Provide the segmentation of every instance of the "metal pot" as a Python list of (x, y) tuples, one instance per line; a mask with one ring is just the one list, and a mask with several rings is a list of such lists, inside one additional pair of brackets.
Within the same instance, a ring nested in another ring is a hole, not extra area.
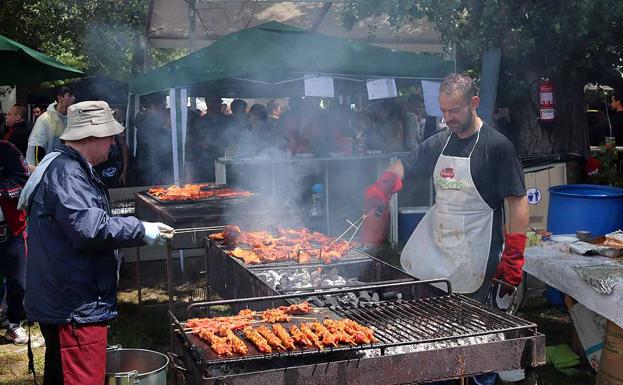
[(118, 347), (108, 348), (107, 354), (106, 371), (106, 385), (166, 385), (166, 369), (169, 363), (169, 358), (165, 355), (154, 351), (141, 349), (123, 349)]

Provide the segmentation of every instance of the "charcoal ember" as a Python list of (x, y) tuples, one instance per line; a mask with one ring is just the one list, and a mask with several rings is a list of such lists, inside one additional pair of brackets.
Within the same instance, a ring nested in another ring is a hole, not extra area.
[(350, 305), (351, 303), (351, 302), (347, 296), (341, 296), (337, 298), (339, 305)]
[(403, 294), (401, 293), (397, 293), (396, 298), (398, 300), (402, 300), (403, 296)]
[(327, 295), (323, 297), (323, 299), (326, 305), (333, 306), (339, 306), (339, 302), (338, 301), (334, 296)]
[(383, 300), (389, 300), (396, 299), (396, 298), (399, 293), (396, 291), (391, 290), (393, 291), (388, 291), (383, 293), (382, 296)]
[(359, 299), (355, 293), (350, 292), (345, 296), (349, 299), (348, 300), (354, 303), (358, 302)]
[(286, 276), (282, 276), (280, 279), (278, 284), (281, 289), (287, 289), (291, 287), (291, 283), (290, 278), (289, 278)]
[(374, 292), (371, 296), (371, 301), (374, 302), (379, 302), (380, 300), (379, 294), (376, 292)]
[(312, 296), (314, 297), (309, 297), (307, 300), (313, 305), (317, 307), (324, 307), (326, 303), (316, 296)]
[(312, 280), (310, 275), (308, 271), (304, 271), (297, 273), (293, 274), (291, 278), (290, 278), (292, 286), (293, 287), (298, 288), (302, 288), (311, 287), (312, 285)]
[(360, 291), (359, 294), (359, 301), (362, 302), (370, 302), (371, 300), (371, 298), (369, 292), (365, 291)]
[(339, 271), (335, 268), (332, 268), (327, 275), (329, 279), (333, 280), (337, 280), (339, 278), (344, 279), (339, 275)]

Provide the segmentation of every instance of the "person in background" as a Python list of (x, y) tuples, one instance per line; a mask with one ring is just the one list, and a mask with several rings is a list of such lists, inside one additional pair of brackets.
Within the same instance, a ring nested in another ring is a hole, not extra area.
[(393, 99), (387, 99), (372, 106), (372, 110), (375, 119), (374, 123), (377, 128), (381, 144), (381, 150), (386, 153), (399, 152), (404, 150), (405, 136), (405, 132), (399, 103)]
[(290, 97), (288, 105), (289, 109), (280, 116), (279, 129), (280, 135), (286, 139), (288, 149), (292, 155), (310, 153), (311, 149), (308, 139), (302, 135), (303, 115), (303, 100), (299, 97)]
[(172, 182), (173, 169), (172, 150), (172, 146), (170, 136), (165, 126), (166, 117), (165, 112), (165, 96), (157, 94), (151, 94), (142, 98), (144, 101), (144, 108), (137, 116), (135, 122), (137, 133), (136, 165), (137, 175), (140, 184), (148, 186), (158, 184), (167, 184)]
[(43, 113), (44, 112), (43, 107), (35, 105), (32, 109), (32, 122), (36, 122), (36, 121)]
[[(405, 246), (401, 255), (401, 264), (406, 271), (419, 279), (448, 277), (454, 291), (485, 303), (493, 277), (513, 286), (521, 284), (528, 222), (528, 206), (522, 164), (511, 142), (481, 119), (476, 112), (480, 101), (474, 81), (466, 75), (452, 74), (443, 80), (440, 86), (439, 105), (449, 130), (435, 135), (424, 142), (420, 149), (392, 164), (375, 184), (366, 189), (364, 211), (385, 210), (382, 217), (371, 216), (364, 224), (364, 241), (378, 235), (372, 231), (381, 227), (378, 222), (389, 220), (387, 206), (392, 195), (402, 189), (403, 180), (418, 175), (432, 177), (435, 189), (435, 203), (418, 225)], [(496, 375), (475, 376), (476, 384), (494, 384)], [(503, 208), (506, 202), (509, 208), (509, 223), (504, 223)]]
[(279, 124), (279, 119), (282, 112), (282, 107), (276, 100), (271, 100), (267, 103), (266, 108), (268, 116), (268, 122), (269, 126), (273, 131), (277, 131)]
[(400, 106), (400, 112), (401, 120), (403, 124), (404, 128), (405, 142), (405, 146), (406, 150), (411, 151), (416, 150), (420, 146), (423, 141), (423, 128), (420, 124), (420, 119), (418, 115), (408, 109), (405, 102), (405, 104)]
[(0, 139), (8, 141), (12, 143), (19, 149), (24, 157), (26, 154), (28, 143), (28, 138), (30, 134), (30, 131), (26, 121), (27, 111), (25, 107), (19, 104), (16, 104), (10, 108), (6, 115), (5, 125), (0, 135)]
[(26, 280), (26, 260), (27, 256), (26, 237), (26, 211), (17, 209), (18, 199), (22, 190), (30, 174), (29, 168), (19, 150), (11, 143), (0, 139), (0, 276), (4, 276), (6, 281), (6, 296), (8, 325), (5, 334), (5, 339), (16, 344), (24, 344), (28, 341), (28, 337), (22, 325), (26, 315), (23, 304)]
[(107, 189), (92, 168), (106, 160), (114, 136), (122, 133), (125, 129), (114, 119), (107, 103), (100, 101), (86, 101), (70, 106), (67, 112), (68, 120), (67, 126), (60, 138), (66, 142), (57, 147), (44, 158), (22, 190), (18, 207), (29, 212), (29, 254), (27, 263), (25, 303), (28, 320), (39, 323), (46, 344), (44, 378), (44, 384), (86, 385), (100, 385), (104, 383), (105, 373), (108, 322), (116, 317), (118, 262), (118, 249), (164, 242), (173, 235), (173, 229), (161, 223), (140, 222), (136, 217), (110, 217), (110, 206)]
[(616, 146), (623, 146), (623, 89), (619, 89), (615, 89), (613, 94), (611, 97), (610, 107), (612, 111), (609, 116), (610, 124), (612, 128), (612, 133), (616, 140)]
[(195, 121), (194, 125), (189, 125), (186, 143), (186, 164), (190, 180), (194, 182), (207, 182), (214, 181), (215, 177), (214, 166), (215, 160), (225, 154), (225, 150), (236, 140), (234, 132), (231, 128), (233, 118), (224, 114), (222, 110), (222, 98), (213, 95), (209, 95), (205, 97), (207, 109), (206, 115)]
[(237, 132), (243, 132), (249, 129), (249, 122), (247, 114), (247, 110), (248, 106), (247, 102), (241, 99), (236, 99), (232, 101), (230, 106), (232, 114), (230, 125)]
[(38, 118), (28, 139), (28, 146), (26, 154), (26, 159), (30, 167), (36, 167), (46, 154), (51, 151), (54, 147), (61, 143), (59, 138), (66, 126), (66, 112), (68, 107), (74, 103), (75, 98), (71, 90), (65, 86), (57, 89), (55, 95), (56, 101), (48, 106), (47, 110)]
[[(124, 133), (115, 136), (113, 145), (111, 147), (106, 161), (95, 167), (95, 168), (100, 174), (102, 180), (108, 188), (112, 188), (123, 187), (127, 185), (127, 180), (129, 160), (129, 150), (125, 138), (125, 130)], [(117, 108), (112, 109), (113, 117), (123, 126), (124, 116), (121, 110)]]
[(420, 94), (411, 94), (408, 98), (406, 106), (408, 110), (414, 113), (418, 116), (422, 140), (423, 141), (437, 133), (445, 130), (447, 128), (439, 125), (439, 119), (428, 115), (425, 110), (424, 99)]

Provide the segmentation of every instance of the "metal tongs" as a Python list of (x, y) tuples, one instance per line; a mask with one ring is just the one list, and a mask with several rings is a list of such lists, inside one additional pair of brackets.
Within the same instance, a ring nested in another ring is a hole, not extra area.
[(197, 234), (201, 232), (223, 231), (224, 226), (219, 226), (198, 227), (190, 228), (183, 228), (173, 229), (173, 231), (163, 232), (168, 240), (172, 240), (174, 236), (184, 234), (190, 234), (193, 243), (197, 243)]
[(335, 243), (343, 238), (351, 231), (353, 231), (349, 238), (347, 244), (348, 248), (353, 239), (361, 227), (368, 216), (367, 214), (363, 214), (363, 215), (353, 222), (352, 222), (347, 219), (346, 220), (350, 225), (342, 234), (331, 242), (329, 246), (330, 247)]

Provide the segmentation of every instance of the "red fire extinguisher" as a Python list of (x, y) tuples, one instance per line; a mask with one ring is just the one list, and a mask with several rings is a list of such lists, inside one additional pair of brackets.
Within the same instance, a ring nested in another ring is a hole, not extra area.
[(543, 123), (550, 123), (555, 121), (556, 116), (554, 104), (554, 84), (549, 78), (545, 78), (540, 81), (539, 87), (539, 120)]

